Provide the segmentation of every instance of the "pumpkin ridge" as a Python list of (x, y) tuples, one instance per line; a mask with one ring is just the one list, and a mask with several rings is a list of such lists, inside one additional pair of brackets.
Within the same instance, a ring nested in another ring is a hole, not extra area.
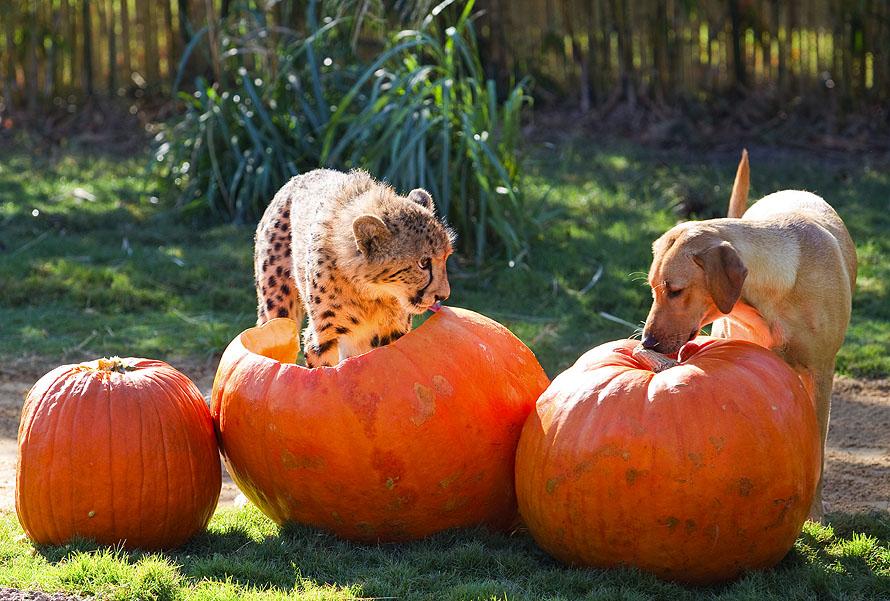
[[(177, 377), (177, 373), (171, 366), (163, 365), (155, 369), (159, 379), (165, 382), (164, 391), (170, 401), (170, 405), (176, 409), (179, 420), (170, 420), (173, 432), (182, 444), (188, 465), (188, 482), (183, 482), (179, 485), (190, 485), (193, 490), (199, 489), (199, 485), (207, 484), (199, 476), (202, 472), (195, 463), (202, 440), (197, 437), (189, 436), (183, 425), (190, 423), (201, 423), (202, 429), (215, 441), (215, 437), (212, 428), (208, 428), (209, 413), (198, 409), (206, 409), (203, 398), (191, 379)], [(205, 525), (209, 519), (206, 508), (201, 514), (200, 499), (193, 495), (188, 498), (191, 510), (178, 512), (178, 524), (182, 525), (182, 516), (200, 516), (201, 526)], [(178, 534), (168, 526), (165, 536)], [(217, 503), (213, 502), (208, 505), (211, 514)], [(176, 398), (186, 398), (187, 402), (177, 403)], [(219, 485), (214, 482), (214, 487), (218, 489)], [(167, 507), (171, 505), (168, 500)], [(198, 407), (199, 402), (202, 407)]]
[[(142, 415), (137, 421), (139, 429), (139, 486), (138, 503), (141, 508), (146, 502), (146, 481), (145, 474), (149, 466), (146, 465), (145, 455), (144, 434), (145, 426)], [(144, 522), (139, 519), (139, 534), (140, 538), (145, 536)], [(135, 404), (142, 404), (142, 400), (141, 395), (145, 394), (144, 390), (140, 390), (140, 396), (136, 398)]]
[[(195, 417), (199, 419), (204, 429), (215, 442), (215, 433), (212, 426), (212, 421), (206, 408), (206, 404), (200, 392), (191, 380), (180, 381), (174, 379), (174, 383), (190, 401), (187, 405), (182, 405), (180, 409), (182, 413), (191, 414), (198, 413)], [(204, 484), (200, 478), (201, 472), (196, 464), (197, 450), (196, 446), (202, 441), (187, 435), (189, 434), (180, 428), (180, 433), (186, 442), (188, 451), (189, 471), (192, 488), (197, 488), (199, 484)], [(209, 507), (209, 513), (207, 507), (201, 515), (202, 522), (206, 524), (212, 515), (214, 507)], [(192, 497), (192, 503), (194, 510), (188, 515), (196, 515), (201, 508), (196, 497)], [(218, 476), (221, 484), (221, 469)], [(200, 400), (201, 407), (196, 407)], [(182, 420), (183, 424), (187, 420)]]
[[(62, 529), (59, 524), (55, 509), (48, 493), (55, 488), (53, 482), (57, 469), (50, 469), (49, 477), (43, 491), (46, 498), (47, 510), (41, 512), (42, 515), (49, 515), (55, 532), (53, 540), (60, 541), (62, 537)], [(79, 385), (89, 390), (90, 379), (81, 374), (71, 377), (73, 370), (68, 370), (56, 381), (62, 385), (59, 394), (64, 393), (66, 397), (71, 389), (76, 389)], [(76, 423), (75, 417), (83, 405), (78, 403), (59, 402), (59, 411), (65, 411), (67, 416), (72, 410), (75, 414), (71, 419), (69, 428), (65, 430), (69, 444), (69, 450), (73, 442), (71, 434)], [(49, 453), (49, 462), (50, 466), (56, 466), (56, 447), (59, 425), (63, 420), (59, 419), (55, 421), (54, 426), (48, 438), (51, 442), (51, 449)], [(66, 460), (67, 468), (71, 470), (71, 463), (70, 458), (74, 455), (69, 451)], [(68, 487), (72, 503), (76, 493), (73, 487)], [(47, 401), (44, 396), (40, 401), (40, 406), (44, 405)]]
[[(170, 479), (169, 471), (166, 461), (163, 462), (164, 476), (162, 480), (164, 484), (164, 492), (163, 497), (165, 501), (163, 504), (163, 518), (158, 524), (167, 524), (169, 519), (169, 513)], [(168, 445), (166, 428), (157, 403), (151, 403), (158, 423), (158, 428), (162, 444), (163, 457), (168, 456)], [(151, 381), (156, 385), (161, 385), (164, 383), (156, 379), (153, 370), (145, 373), (143, 377)], [(156, 524), (152, 524), (152, 531), (157, 536)], [(166, 396), (167, 393), (166, 386), (161, 387)]]
[[(266, 401), (263, 405), (264, 413), (269, 417), (271, 412), (271, 406), (274, 400), (270, 400), (268, 394), (281, 370), (282, 364), (274, 361), (265, 374), (265, 379), (263, 393), (260, 398)], [(269, 446), (269, 433), (267, 429), (260, 438), (264, 456), (269, 458), (274, 457)], [(268, 482), (273, 480), (272, 468), (273, 462), (269, 461), (264, 464), (266, 475), (264, 480)], [(264, 423), (271, 423), (269, 420)]]
[[(105, 392), (107, 409), (105, 413), (108, 431), (108, 441), (109, 449), (115, 448), (113, 426), (114, 422), (113, 417), (114, 404), (112, 400), (112, 389), (110, 381), (110, 377), (104, 377), (100, 380)], [(116, 526), (115, 521), (116, 517), (115, 502), (115, 477), (114, 460), (112, 454), (108, 454), (109, 477), (108, 482), (110, 492), (109, 496), (111, 503), (109, 510), (111, 522), (111, 527), (112, 531), (116, 531)], [(117, 361), (116, 364), (120, 364), (120, 358), (116, 357)], [(126, 374), (123, 370), (116, 373)]]
[[(59, 411), (65, 411), (64, 416), (69, 417), (68, 426), (63, 433), (68, 442), (69, 452), (64, 459), (64, 465), (65, 471), (71, 472), (75, 471), (71, 459), (75, 456), (73, 452), (74, 440), (72, 435), (80, 418), (80, 412), (84, 405), (78, 397), (72, 402), (68, 399), (64, 402), (59, 402)], [(92, 378), (86, 373), (78, 373), (74, 376), (73, 371), (65, 373), (65, 380), (71, 387), (62, 391), (67, 398), (69, 394), (84, 395), (91, 394)], [(61, 541), (63, 529), (59, 525), (57, 514), (51, 500), (50, 492), (56, 488), (54, 481), (59, 470), (50, 470), (50, 477), (44, 490), (48, 498), (48, 513), (52, 518), (52, 522), (56, 533), (54, 540)], [(56, 422), (54, 429), (48, 438), (53, 445), (49, 455), (49, 463), (54, 466), (58, 463), (56, 456), (57, 439), (59, 426), (66, 421), (60, 417)], [(77, 493), (74, 486), (59, 486), (60, 490), (67, 488), (70, 495), (71, 503), (76, 503)], [(68, 378), (69, 373), (74, 377)]]
[[(173, 367), (165, 365), (156, 369), (158, 377), (165, 381), (165, 392), (178, 416), (178, 420), (168, 420), (172, 429), (171, 433), (179, 442), (176, 448), (182, 448), (188, 465), (187, 481), (177, 482), (173, 486), (190, 486), (194, 491), (206, 487), (207, 482), (200, 475), (209, 473), (198, 469), (196, 458), (200, 449), (206, 439), (190, 436), (184, 426), (189, 423), (195, 424), (212, 439), (216, 440), (212, 428), (208, 428), (209, 411), (199, 410), (199, 404), (206, 410), (206, 405), (200, 392), (190, 379), (177, 377)], [(216, 500), (203, 509), (199, 504), (200, 499), (193, 495), (186, 499), (191, 511), (177, 511), (177, 523), (180, 527), (193, 525), (196, 518), (200, 517), (198, 526), (205, 526), (210, 516), (205, 515), (208, 509), (212, 513), (218, 499), (217, 493)], [(171, 528), (168, 524), (165, 536), (177, 536), (176, 528)], [(212, 477), (214, 488), (219, 489), (217, 471)], [(187, 516), (193, 521), (183, 525), (183, 516)], [(186, 402), (177, 403), (176, 398), (185, 398)], [(182, 477), (182, 470), (176, 472)], [(168, 499), (167, 506), (172, 506)]]
[[(215, 487), (221, 491), (222, 470), (223, 468), (220, 462), (219, 450), (216, 438), (212, 416), (210, 415), (208, 403), (204, 398), (197, 386), (190, 382), (196, 391), (195, 406), (191, 409), (198, 412), (201, 419), (204, 423), (205, 430), (209, 435), (210, 446), (213, 447), (215, 460), (218, 467), (214, 480), (220, 483)], [(204, 513), (203, 521), (206, 525), (212, 517), (219, 500), (219, 493), (217, 493), (216, 503), (206, 509)], [(199, 405), (197, 402), (199, 397), (201, 401)]]
[[(183, 444), (185, 451), (186, 460), (188, 463), (188, 477), (193, 489), (197, 483), (195, 477), (196, 473), (193, 456), (194, 455), (193, 442), (180, 427), (181, 424), (186, 422), (186, 413), (191, 410), (192, 391), (188, 388), (170, 378), (166, 383), (166, 390), (168, 397), (174, 397), (177, 393), (180, 397), (184, 396), (190, 401), (187, 405), (183, 403), (174, 405), (180, 418), (179, 420), (170, 424), (176, 426), (175, 429), (177, 436)], [(183, 514), (191, 515), (195, 514), (198, 509), (196, 502), (198, 500), (193, 497), (188, 500), (191, 505), (191, 510)], [(169, 377), (169, 374), (162, 372), (160, 374), (166, 381)]]
[[(17, 444), (22, 445), (23, 441), (30, 439), (30, 432), (33, 426), (32, 414), (47, 393), (47, 389), (40, 391), (39, 388), (45, 381), (55, 382), (49, 379), (50, 374), (47, 374), (32, 386), (27, 393), (22, 412), (22, 416), (17, 435)], [(24, 478), (20, 465), (22, 461), (20, 452), (17, 457), (15, 497), (20, 522), (28, 522), (32, 521), (28, 517), (31, 512), (29, 508), (19, 501), (22, 482)], [(37, 389), (40, 395), (38, 399), (34, 400), (33, 392)], [(61, 367), (51, 372), (62, 371), (65, 367)]]
[[(149, 380), (153, 380), (163, 396), (164, 402), (176, 407), (178, 416), (182, 419), (182, 404), (175, 404), (172, 388), (173, 383), (167, 380), (166, 375), (161, 368), (146, 370), (145, 374)], [(159, 426), (164, 444), (163, 455), (167, 457), (169, 447), (175, 448), (179, 432), (177, 420), (164, 420), (160, 414), (161, 409), (157, 403), (155, 407), (159, 420)], [(170, 531), (170, 504), (169, 499), (171, 487), (177, 484), (171, 481), (171, 475), (165, 464), (165, 475), (164, 480), (165, 484), (164, 507), (164, 518), (158, 522), (164, 526), (161, 532), (162, 536)], [(153, 534), (157, 536), (160, 531), (154, 530)], [(178, 517), (174, 515), (174, 519)]]

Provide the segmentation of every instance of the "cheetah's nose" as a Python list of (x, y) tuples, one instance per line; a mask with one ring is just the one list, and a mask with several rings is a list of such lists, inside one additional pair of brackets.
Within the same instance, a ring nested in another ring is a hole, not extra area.
[(444, 296), (437, 294), (434, 297), (437, 303), (445, 300), (449, 297), (448, 296)]

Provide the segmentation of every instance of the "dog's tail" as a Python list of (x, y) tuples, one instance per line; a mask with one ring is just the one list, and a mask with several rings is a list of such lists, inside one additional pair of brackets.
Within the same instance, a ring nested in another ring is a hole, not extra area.
[(727, 216), (731, 218), (740, 218), (746, 210), (749, 190), (750, 177), (748, 155), (747, 150), (743, 149), (732, 190)]

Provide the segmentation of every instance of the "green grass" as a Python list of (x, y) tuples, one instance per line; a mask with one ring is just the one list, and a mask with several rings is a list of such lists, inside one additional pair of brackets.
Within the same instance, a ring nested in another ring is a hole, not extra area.
[[(124, 160), (73, 153), (48, 161), (13, 149), (0, 164), (0, 241), (6, 248), (0, 256), (0, 319), (4, 334), (0, 339), (0, 356), (34, 355), (62, 362), (112, 354), (158, 357), (207, 356), (219, 352), (236, 333), (255, 320), (255, 297), (252, 289), (251, 230), (228, 226), (207, 228), (195, 223), (183, 223), (173, 214), (157, 209), (155, 193), (144, 176), (146, 156)], [(82, 200), (73, 193), (79, 188), (95, 195), (95, 201)]]
[[(255, 300), (252, 284), (252, 227), (208, 226), (159, 209), (150, 199), (161, 194), (143, 177), (147, 155), (128, 160), (72, 151), (50, 160), (34, 156), (18, 144), (0, 162), (0, 296), (0, 357), (38, 356), (56, 363), (113, 354), (149, 356), (171, 360), (181, 357), (209, 358), (220, 352), (231, 338), (254, 322)], [(633, 328), (609, 320), (604, 313), (638, 325), (647, 315), (650, 298), (644, 275), (649, 266), (651, 241), (679, 219), (671, 208), (685, 198), (699, 203), (705, 216), (723, 215), (737, 156), (680, 155), (613, 143), (597, 146), (580, 139), (551, 146), (531, 145), (525, 187), (541, 231), (528, 255), (514, 266), (492, 260), (479, 270), (454, 264), (450, 272), (454, 290), (450, 303), (475, 309), (505, 323), (534, 349), (548, 373), (554, 375), (595, 344), (631, 335)], [(859, 251), (860, 271), (851, 327), (838, 359), (838, 372), (859, 377), (886, 377), (890, 372), (890, 169), (861, 160), (828, 161), (752, 150), (752, 198), (783, 188), (805, 188), (825, 196), (845, 218)], [(72, 192), (80, 187), (95, 195), (94, 202), (79, 200)], [(581, 293), (601, 267), (601, 277), (588, 291)]]
[(302, 527), (279, 528), (253, 508), (217, 512), (208, 531), (176, 552), (156, 554), (116, 551), (84, 543), (37, 549), (24, 538), (13, 513), (0, 514), (0, 586), (74, 592), (106, 599), (168, 600), (314, 599), (396, 598), (403, 600), (571, 600), (734, 600), (890, 599), (890, 523), (886, 515), (834, 516), (829, 525), (807, 524), (789, 555), (773, 570), (751, 573), (726, 586), (691, 588), (664, 582), (633, 570), (590, 570), (566, 568), (547, 557), (524, 532), (508, 536), (477, 530), (446, 532), (416, 543), (380, 546), (363, 546), (341, 541), (315, 530)]

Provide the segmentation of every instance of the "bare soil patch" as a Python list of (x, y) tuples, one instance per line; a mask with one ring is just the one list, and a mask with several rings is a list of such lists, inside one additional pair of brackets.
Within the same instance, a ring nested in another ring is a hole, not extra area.
[(39, 591), (24, 591), (16, 589), (0, 588), (0, 601), (79, 601), (83, 599), (82, 597), (69, 595), (62, 593), (46, 593)]
[(836, 377), (833, 391), (828, 443), (826, 453), (825, 482), (823, 496), (831, 511), (857, 512), (875, 510), (890, 511), (890, 380), (860, 380)]
[[(890, 380), (861, 380), (839, 377), (835, 381), (828, 445), (826, 455), (826, 481), (823, 495), (831, 511), (853, 512), (876, 511), (890, 511)], [(0, 510), (14, 507), (14, 495), (17, 430), (24, 396), (36, 380), (53, 366), (24, 361), (0, 366)], [(207, 399), (210, 395), (216, 362), (170, 361), (173, 365), (193, 379)], [(223, 486), (219, 506), (232, 506), (239, 491), (223, 468)]]

